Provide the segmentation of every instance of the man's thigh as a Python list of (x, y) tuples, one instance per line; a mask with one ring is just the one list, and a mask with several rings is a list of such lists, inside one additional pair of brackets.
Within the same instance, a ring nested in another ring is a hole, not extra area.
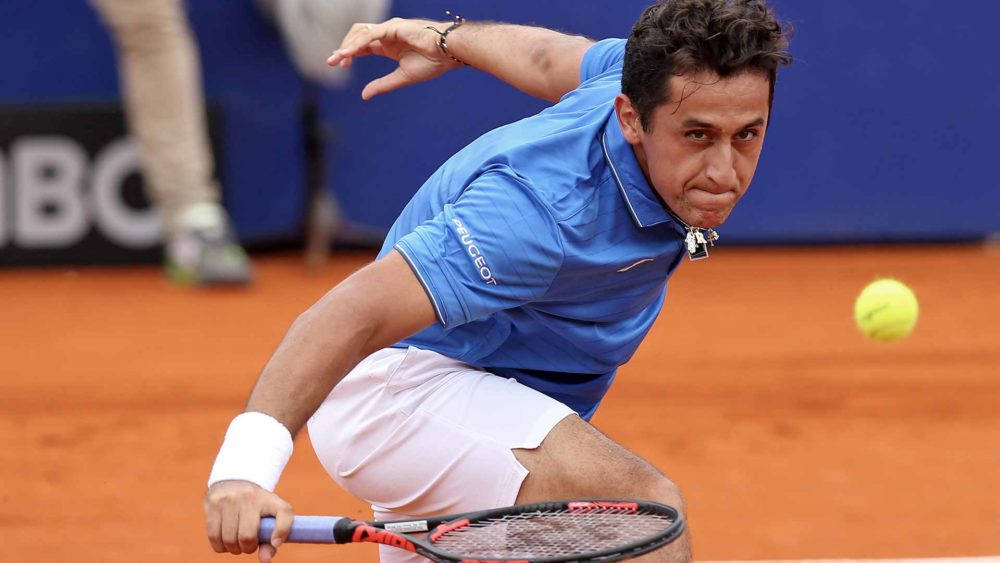
[[(553, 427), (539, 447), (532, 449), (514, 449), (515, 458), (529, 471), (516, 498), (517, 504), (569, 498), (629, 498), (663, 503), (684, 512), (683, 500), (677, 486), (648, 462), (617, 443), (577, 416), (569, 416)], [(689, 535), (686, 531), (682, 536), (666, 547), (641, 557), (635, 561), (649, 562), (689, 563), (691, 559)]]
[(662, 502), (682, 509), (682, 500), (673, 483), (647, 461), (617, 443), (577, 416), (569, 416), (554, 426), (538, 449), (514, 449), (515, 458), (528, 470), (528, 475), (523, 482), (517, 498), (518, 503), (537, 502), (561, 498), (632, 498)]

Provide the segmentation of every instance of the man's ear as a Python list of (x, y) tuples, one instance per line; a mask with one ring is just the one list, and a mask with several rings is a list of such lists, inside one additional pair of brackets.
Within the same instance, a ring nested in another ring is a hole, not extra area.
[(639, 144), (641, 140), (640, 134), (642, 130), (641, 120), (637, 110), (628, 97), (624, 94), (619, 94), (615, 99), (614, 103), (617, 117), (624, 135), (627, 142), (633, 145)]

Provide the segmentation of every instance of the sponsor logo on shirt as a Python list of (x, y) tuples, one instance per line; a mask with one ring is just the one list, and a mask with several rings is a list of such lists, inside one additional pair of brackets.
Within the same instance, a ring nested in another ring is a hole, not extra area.
[(643, 258), (627, 266), (617, 270), (619, 273), (626, 272), (642, 264), (653, 261), (653, 258)]
[(473, 239), (471, 233), (467, 230), (458, 218), (451, 219), (455, 225), (461, 240), (479, 273), (484, 282), (491, 285), (497, 285), (497, 282), (488, 266), (485, 258)]

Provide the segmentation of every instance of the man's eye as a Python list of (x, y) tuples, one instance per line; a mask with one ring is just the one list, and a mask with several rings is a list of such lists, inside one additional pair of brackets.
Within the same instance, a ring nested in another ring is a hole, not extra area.
[(737, 140), (744, 141), (750, 141), (757, 138), (759, 134), (756, 130), (746, 130), (736, 135)]
[(688, 131), (685, 135), (687, 138), (695, 140), (705, 140), (709, 138), (707, 132), (703, 130), (692, 130), (694, 131)]

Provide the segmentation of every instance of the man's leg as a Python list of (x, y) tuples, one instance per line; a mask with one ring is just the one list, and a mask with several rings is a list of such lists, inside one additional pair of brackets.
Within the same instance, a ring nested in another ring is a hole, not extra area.
[(117, 47), (123, 99), (131, 131), (141, 148), (144, 175), (153, 201), (164, 220), (166, 230), (168, 261), (178, 280), (199, 283), (249, 282), (250, 270), (246, 256), (235, 242), (228, 220), (219, 204), (219, 189), (212, 179), (213, 161), (208, 139), (198, 53), (181, 0), (91, 0), (111, 33)]
[[(412, 348), (408, 351), (385, 349), (367, 358), (341, 381), (310, 420), (307, 428), (316, 454), (333, 479), (351, 493), (370, 502), (378, 519), (400, 519), (479, 510), (526, 502), (578, 497), (622, 497), (658, 501), (683, 509), (678, 489), (651, 465), (598, 432), (561, 403), (523, 385), (429, 351)], [(650, 561), (685, 561), (690, 559), (686, 536), (652, 555)], [(381, 548), (383, 563), (414, 563), (421, 559), (395, 548)]]
[[(528, 503), (564, 498), (629, 498), (654, 501), (672, 506), (683, 512), (683, 500), (677, 486), (648, 462), (615, 442), (577, 416), (570, 416), (558, 423), (548, 434), (540, 446), (534, 449), (514, 449), (515, 458), (529, 471), (517, 495), (517, 503)], [(692, 560), (688, 531), (683, 536), (666, 547), (636, 560), (638, 561), (688, 562)]]
[[(621, 446), (575, 415), (571, 415), (562, 419), (548, 434), (540, 446), (533, 449), (512, 449), (516, 458), (529, 472), (521, 484), (515, 503), (519, 504), (569, 498), (629, 498), (659, 502), (676, 508), (683, 513), (683, 500), (677, 487), (648, 462)], [(688, 530), (683, 535), (669, 546), (633, 560), (647, 562), (692, 562)], [(380, 546), (382, 563), (419, 563), (427, 560), (419, 556), (411, 555), (394, 548)], [(419, 518), (427, 514), (404, 514), (391, 511), (375, 510), (375, 519), (382, 520)], [(472, 501), (472, 505), (461, 509), (470, 511), (487, 508)]]

